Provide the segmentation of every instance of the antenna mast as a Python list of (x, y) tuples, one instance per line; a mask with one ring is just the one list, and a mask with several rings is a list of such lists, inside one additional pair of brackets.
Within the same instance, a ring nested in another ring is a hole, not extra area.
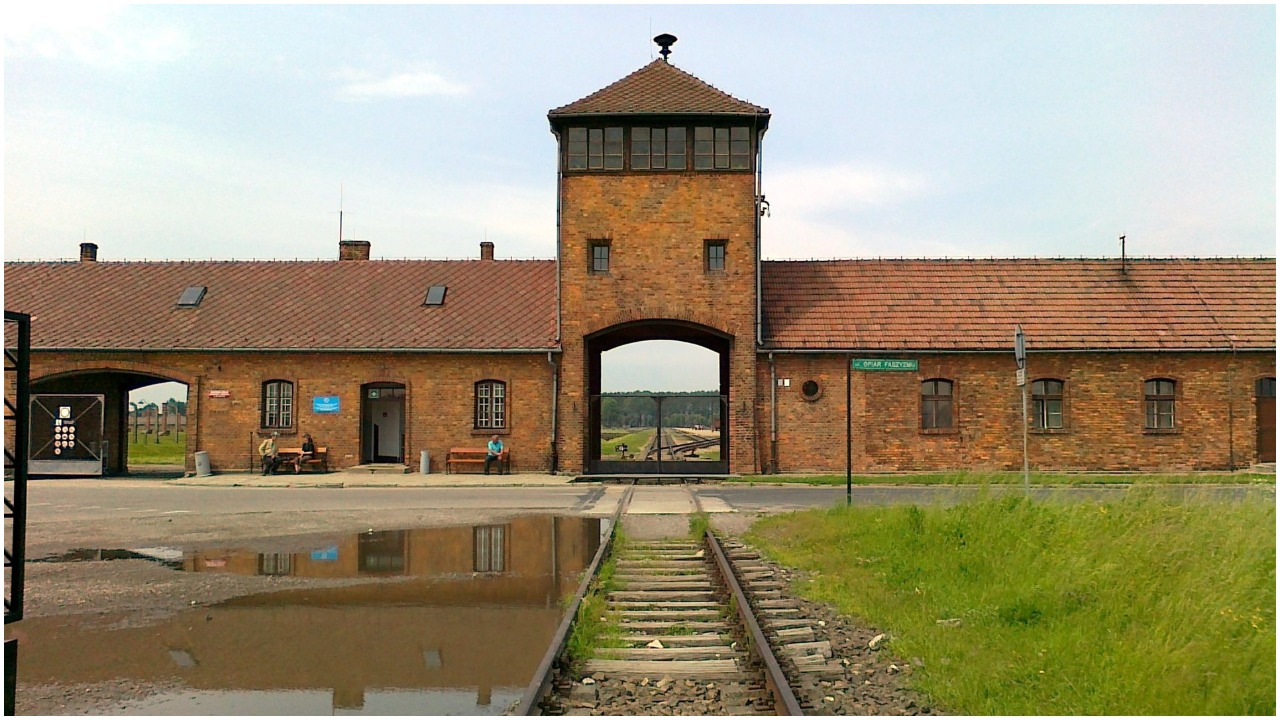
[(339, 223), (339, 241), (342, 242), (343, 238), (343, 212), (344, 192), (342, 183), (340, 183), (340, 200)]

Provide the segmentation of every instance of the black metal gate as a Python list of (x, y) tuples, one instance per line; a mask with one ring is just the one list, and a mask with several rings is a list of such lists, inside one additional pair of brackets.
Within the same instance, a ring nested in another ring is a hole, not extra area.
[[(27, 506), (30, 357), (30, 316), (5, 310), (5, 343), (4, 356), (5, 394), (5, 448), (4, 459), (6, 543), (5, 554), (6, 591), (4, 604), (6, 626), (23, 618), (25, 543)], [(17, 639), (5, 639), (5, 715), (14, 715), (17, 662)]]
[(621, 474), (698, 476), (727, 474), (729, 451), (727, 430), (728, 396), (709, 393), (636, 394), (607, 393), (591, 397), (591, 425), (592, 433), (588, 469), (590, 474)]
[(30, 400), (30, 473), (40, 475), (102, 475), (105, 467), (107, 446), (104, 434), (104, 396), (100, 394), (34, 394)]

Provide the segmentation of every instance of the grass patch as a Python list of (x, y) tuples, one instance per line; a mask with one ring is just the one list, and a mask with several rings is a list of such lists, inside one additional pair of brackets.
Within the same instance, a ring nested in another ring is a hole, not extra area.
[(1111, 504), (1038, 504), (1019, 497), (987, 499), (950, 508), (834, 508), (763, 519), (748, 537), (780, 562), (817, 573), (797, 590), (888, 632), (895, 656), (922, 658), (925, 668), (914, 676), (918, 687), (949, 713), (988, 715), (1193, 715), (1276, 714), (1276, 517), (1273, 503), (1167, 502), (1142, 494)]
[(656, 429), (651, 428), (614, 436), (606, 439), (602, 438), (601, 447), (601, 455), (617, 455), (617, 445), (626, 444), (631, 454), (642, 455), (645, 448), (653, 438)]
[(181, 465), (185, 463), (186, 441), (186, 432), (179, 432), (176, 441), (173, 435), (161, 436), (158, 444), (154, 437), (140, 434), (136, 443), (133, 440), (133, 434), (129, 433), (128, 462), (132, 465)]
[(692, 539), (697, 542), (701, 542), (710, 526), (709, 514), (705, 512), (691, 513), (689, 519), (689, 534)]
[[(1072, 473), (1032, 472), (1029, 477), (1031, 485), (1054, 486), (1141, 484), (1273, 484), (1277, 478), (1274, 474), (1214, 472), (1164, 474), (1142, 473)], [(902, 474), (852, 475), (852, 485), (1021, 485), (1024, 481), (1022, 472), (989, 471), (955, 471), (934, 473)], [(831, 486), (846, 486), (845, 474), (786, 475), (746, 475), (736, 478), (726, 478), (725, 483), (801, 484)]]

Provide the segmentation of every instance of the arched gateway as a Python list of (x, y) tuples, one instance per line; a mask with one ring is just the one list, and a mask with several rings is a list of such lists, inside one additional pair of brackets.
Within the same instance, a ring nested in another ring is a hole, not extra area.
[[(611, 474), (704, 475), (728, 473), (731, 435), (723, 429), (730, 402), (732, 337), (718, 330), (687, 321), (654, 319), (624, 323), (588, 335), (585, 339), (589, 402), (585, 464), (588, 474)], [(602, 355), (612, 349), (646, 340), (675, 340), (699, 346), (718, 354), (718, 386), (704, 393), (602, 393)]]

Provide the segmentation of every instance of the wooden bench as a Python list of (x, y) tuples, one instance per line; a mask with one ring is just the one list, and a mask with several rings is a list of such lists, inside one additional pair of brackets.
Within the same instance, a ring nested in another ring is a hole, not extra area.
[[(451, 448), (446, 458), (446, 474), (456, 471), (458, 466), (478, 465), (482, 471), (488, 451), (484, 448), (477, 449), (473, 448)], [(510, 450), (504, 448), (497, 458), (496, 463), (499, 474), (504, 474), (510, 471)]]
[[(327, 446), (317, 446), (314, 453), (309, 458), (302, 462), (302, 467), (317, 469), (324, 472), (328, 472), (327, 453)], [(278, 469), (295, 464), (296, 459), (302, 455), (302, 448), (298, 447), (283, 448), (278, 451), (279, 458), (277, 468)]]

